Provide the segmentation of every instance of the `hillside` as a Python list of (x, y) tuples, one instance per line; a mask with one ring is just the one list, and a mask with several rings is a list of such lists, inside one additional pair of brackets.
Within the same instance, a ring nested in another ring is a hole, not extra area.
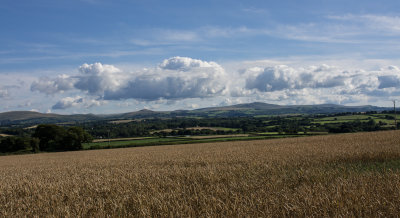
[(317, 114), (349, 112), (355, 112), (376, 111), (391, 110), (387, 108), (379, 107), (369, 105), (363, 106), (347, 106), (331, 104), (309, 105), (280, 105), (270, 104), (259, 102), (253, 102), (255, 103), (241, 104), (236, 105), (221, 107), (213, 107), (194, 110), (189, 113), (194, 114), (201, 116), (215, 116), (219, 117), (228, 116), (246, 116), (269, 115), (299, 114)]
[(51, 118), (60, 117), (63, 115), (53, 114), (46, 114), (37, 112), (27, 111), (12, 111), (8, 112), (0, 113), (0, 121), (8, 120), (12, 121), (21, 120), (25, 120), (37, 118)]
[(91, 114), (64, 115), (49, 113), (43, 113), (28, 111), (12, 111), (8, 112), (0, 113), (0, 125), (19, 124), (30, 124), (49, 123), (72, 122), (90, 121), (95, 120), (102, 119), (102, 117)]
[(98, 120), (116, 120), (129, 119), (152, 118), (194, 117), (247, 117), (273, 115), (298, 114), (323, 114), (330, 113), (353, 112), (378, 111), (391, 110), (391, 108), (378, 107), (369, 105), (365, 106), (347, 106), (331, 104), (311, 105), (278, 105), (259, 102), (254, 102), (254, 103), (231, 105), (232, 106), (215, 107), (211, 107), (192, 110), (158, 111), (153, 111), (145, 109), (138, 111), (118, 114), (102, 115), (85, 114), (65, 115), (41, 113), (28, 111), (15, 111), (0, 113), (0, 125), (28, 124), (49, 123), (76, 122), (84, 122)]
[(210, 111), (225, 111), (244, 110), (252, 109), (257, 110), (271, 110), (278, 109), (286, 107), (284, 106), (278, 105), (265, 103), (257, 102), (253, 102), (255, 103), (240, 104), (228, 106), (220, 107), (211, 107), (193, 110), (196, 111), (205, 111), (203, 112)]

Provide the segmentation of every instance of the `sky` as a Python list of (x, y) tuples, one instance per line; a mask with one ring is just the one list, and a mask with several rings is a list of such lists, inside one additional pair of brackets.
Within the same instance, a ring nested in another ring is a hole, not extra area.
[(400, 100), (400, 1), (394, 0), (373, 1), (369, 0), (284, 0), (280, 1), (250, 0), (246, 1), (224, 0), (182, 1), (178, 0), (20, 0), (2, 0), (0, 7), (0, 112), (22, 110), (64, 114), (86, 113), (105, 114), (126, 112), (147, 109), (159, 111), (197, 108), (255, 102), (286, 105), (305, 104), (330, 104), (392, 106), (392, 100)]

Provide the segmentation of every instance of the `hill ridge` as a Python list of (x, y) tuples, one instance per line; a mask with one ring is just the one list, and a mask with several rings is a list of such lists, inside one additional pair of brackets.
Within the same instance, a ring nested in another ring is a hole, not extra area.
[(10, 111), (0, 113), (0, 125), (3, 125), (17, 123), (49, 123), (72, 122), (79, 122), (101, 120), (110, 120), (144, 118), (160, 118), (183, 117), (236, 117), (266, 115), (302, 114), (325, 113), (358, 112), (391, 110), (391, 108), (380, 107), (371, 105), (353, 106), (348, 106), (333, 104), (303, 105), (284, 105), (272, 104), (261, 102), (253, 102), (251, 103), (245, 103), (226, 106), (209, 107), (191, 110), (157, 111), (146, 109), (124, 113), (108, 114), (76, 114), (64, 115), (53, 113), (43, 113), (31, 111)]

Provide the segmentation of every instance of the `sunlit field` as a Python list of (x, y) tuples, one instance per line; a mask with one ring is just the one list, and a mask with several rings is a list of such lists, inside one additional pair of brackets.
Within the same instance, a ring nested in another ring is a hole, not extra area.
[(332, 135), (264, 140), (175, 145), (84, 151), (8, 156), (0, 156), (0, 217), (33, 216), (89, 217), (124, 216), (169, 217), (240, 216), (260, 217), (271, 216), (341, 216), (345, 217), (358, 216), (398, 216), (400, 212), (400, 131), (375, 132)]

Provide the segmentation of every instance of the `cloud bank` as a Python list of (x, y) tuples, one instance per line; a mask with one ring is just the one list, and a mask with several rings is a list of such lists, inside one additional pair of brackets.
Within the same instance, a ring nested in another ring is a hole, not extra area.
[(245, 89), (252, 90), (259, 92), (273, 92), (287, 90), (300, 90), (305, 89), (320, 90), (328, 90), (332, 93), (343, 95), (348, 94), (361, 94), (370, 95), (374, 92), (379, 91), (382, 96), (389, 96), (392, 92), (400, 87), (400, 71), (396, 66), (391, 66), (375, 71), (366, 71), (361, 69), (357, 70), (349, 71), (326, 65), (322, 65), (318, 67), (314, 66), (303, 68), (295, 68), (284, 65), (264, 68), (250, 68), (245, 71), (246, 78)]
[(90, 64), (82, 64), (75, 75), (63, 75), (53, 78), (42, 78), (32, 83), (31, 90), (40, 92), (49, 95), (64, 94), (80, 92), (76, 97), (67, 96), (57, 102), (51, 109), (65, 109), (73, 107), (82, 107), (87, 108), (101, 105), (106, 101), (118, 101), (131, 99), (153, 103), (162, 100), (178, 102), (187, 99), (210, 99), (210, 102), (223, 99), (220, 103), (228, 102), (253, 101), (261, 101), (285, 104), (349, 103), (362, 102), (370, 102), (378, 98), (387, 98), (400, 95), (400, 69), (394, 65), (375, 70), (354, 69), (348, 70), (335, 66), (326, 65), (298, 67), (270, 63), (271, 66), (263, 67), (258, 66), (256, 61), (253, 67), (247, 63), (247, 68), (228, 73), (219, 63), (199, 60), (186, 57), (173, 57), (163, 61), (157, 66), (133, 72), (128, 72), (120, 69), (115, 66), (98, 63)]
[[(80, 67), (77, 75), (62, 75), (52, 79), (48, 78), (42, 78), (32, 83), (31, 90), (40, 92), (48, 95), (52, 95), (65, 92), (71, 90), (78, 90), (83, 92), (90, 96), (105, 100), (139, 99), (145, 101), (154, 101), (160, 99), (170, 99), (172, 100), (190, 98), (208, 98), (223, 94), (227, 90), (226, 82), (227, 76), (225, 71), (219, 64), (185, 57), (175, 57), (165, 60), (156, 67), (135, 72), (125, 72), (114, 66), (99, 63), (89, 64), (84, 64)], [(77, 105), (79, 103), (79, 99), (69, 97), (63, 99), (53, 106), (53, 109), (63, 109)]]
[(345, 73), (332, 74), (333, 69), (329, 66), (325, 65), (318, 67), (312, 67), (308, 69), (296, 69), (283, 65), (277, 65), (279, 66), (270, 67), (262, 69), (250, 69), (249, 75), (246, 81), (246, 89), (256, 89), (263, 92), (272, 91), (276, 91), (288, 89), (318, 88), (329, 88), (339, 86), (343, 86), (346, 78)]
[(125, 84), (120, 86), (118, 89), (107, 89), (104, 93), (104, 99), (109, 100), (113, 100), (128, 99), (130, 98), (153, 101), (161, 98), (168, 99), (203, 98), (212, 97), (221, 94), (226, 88), (224, 81), (226, 77), (226, 74), (223, 68), (215, 62), (207, 62), (189, 58), (179, 57), (175, 57), (163, 61), (157, 68), (146, 70), (133, 74)]

